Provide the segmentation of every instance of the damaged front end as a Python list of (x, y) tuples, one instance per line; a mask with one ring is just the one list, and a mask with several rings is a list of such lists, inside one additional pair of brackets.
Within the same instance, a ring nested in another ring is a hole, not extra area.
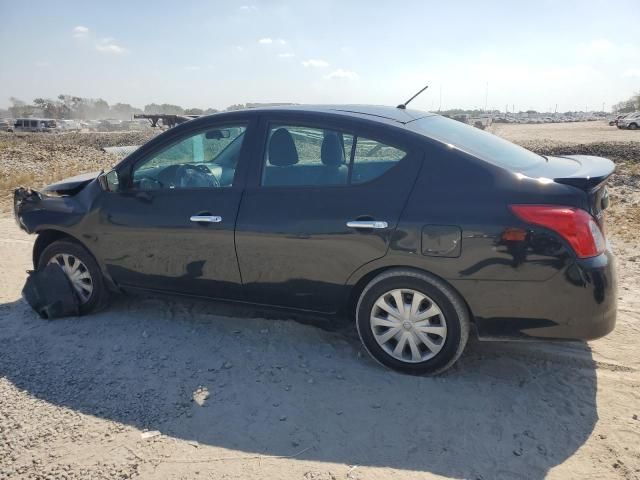
[(77, 222), (88, 209), (92, 199), (96, 192), (100, 188), (95, 180), (100, 174), (99, 172), (75, 176), (44, 187), (40, 192), (30, 188), (20, 187), (15, 189), (13, 207), (14, 217), (19, 227), (28, 233), (36, 233), (44, 228), (53, 227), (69, 227)]
[(38, 208), (38, 206), (41, 202), (43, 198), (41, 193), (30, 188), (20, 187), (14, 190), (13, 210), (15, 219), (19, 227), (23, 230), (27, 231), (27, 233), (31, 233), (22, 221), (22, 215), (25, 211), (29, 211), (34, 208)]

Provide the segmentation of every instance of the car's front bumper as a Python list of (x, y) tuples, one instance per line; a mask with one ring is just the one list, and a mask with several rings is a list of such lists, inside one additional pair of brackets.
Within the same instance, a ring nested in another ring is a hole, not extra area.
[(468, 282), (457, 282), (456, 286), (467, 301), (474, 316), (479, 337), (483, 339), (502, 338), (530, 338), (592, 340), (608, 334), (614, 329), (617, 309), (617, 281), (614, 255), (609, 250), (596, 257), (577, 260), (557, 275), (546, 281), (512, 281), (492, 282), (477, 281), (474, 286)]

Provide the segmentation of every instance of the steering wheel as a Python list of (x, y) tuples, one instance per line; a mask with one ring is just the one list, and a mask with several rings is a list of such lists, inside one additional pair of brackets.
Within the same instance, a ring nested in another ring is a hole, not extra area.
[(205, 165), (181, 165), (176, 171), (175, 177), (177, 186), (180, 188), (221, 187), (218, 179)]
[(138, 182), (139, 186), (138, 188), (145, 191), (162, 189), (164, 186), (162, 182), (157, 179), (150, 177), (144, 177), (140, 178)]

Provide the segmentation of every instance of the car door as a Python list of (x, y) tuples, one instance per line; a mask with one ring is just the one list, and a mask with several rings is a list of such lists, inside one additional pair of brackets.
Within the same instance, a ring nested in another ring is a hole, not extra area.
[(257, 164), (252, 165), (248, 184), (241, 203), (236, 230), (236, 246), (246, 298), (254, 302), (324, 312), (335, 312), (346, 291), (345, 283), (351, 274), (362, 265), (385, 255), (397, 223), (420, 168), (421, 154), (398, 134), (341, 121), (272, 114), (261, 121), (262, 152), (254, 158)]
[(243, 169), (250, 149), (254, 126), (249, 120), (209, 124), (195, 129), (176, 128), (177, 133), (121, 169), (125, 183), (118, 192), (104, 192), (99, 199), (97, 226), (97, 248), (108, 272), (117, 285), (219, 298), (238, 298), (241, 294), (241, 284), (234, 243), (234, 228), (243, 187)]

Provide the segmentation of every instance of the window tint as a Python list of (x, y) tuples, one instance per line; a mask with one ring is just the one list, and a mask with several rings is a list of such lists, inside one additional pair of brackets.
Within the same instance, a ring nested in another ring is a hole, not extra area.
[(361, 137), (357, 137), (356, 142), (356, 146), (351, 183), (357, 184), (369, 181), (382, 175), (406, 156), (406, 152), (397, 148), (372, 140)]
[(188, 136), (137, 164), (134, 168), (133, 175), (133, 185), (135, 189), (146, 190), (188, 188), (212, 188), (232, 186), (243, 140), (245, 131), (245, 126), (231, 126), (227, 127), (212, 129)]
[(353, 135), (337, 131), (295, 126), (277, 125), (270, 128), (264, 162), (262, 184), (268, 186), (299, 185), (346, 185), (348, 176), (348, 170), (347, 163), (350, 157)]
[(410, 123), (410, 127), (429, 137), (454, 146), (492, 164), (509, 169), (524, 169), (532, 167), (545, 161), (544, 158), (526, 149), (489, 133), (454, 120), (438, 116), (429, 116)]

